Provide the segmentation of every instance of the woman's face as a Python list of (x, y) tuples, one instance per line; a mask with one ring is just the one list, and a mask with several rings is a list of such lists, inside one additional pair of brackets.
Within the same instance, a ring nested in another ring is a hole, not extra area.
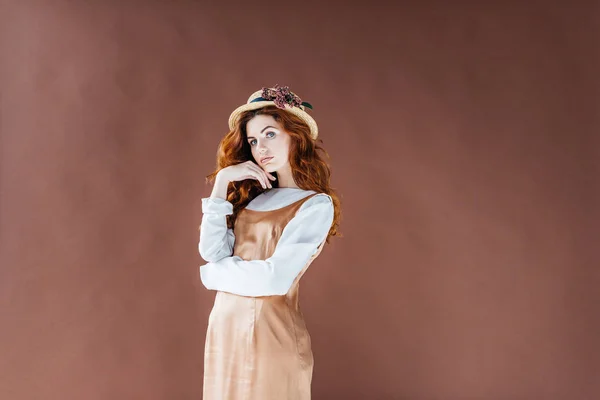
[(275, 172), (289, 166), (289, 161), (288, 157), (291, 140), (290, 136), (272, 116), (268, 115), (257, 115), (246, 124), (247, 140), (250, 146), (253, 157), (257, 164), (264, 170), (268, 172)]

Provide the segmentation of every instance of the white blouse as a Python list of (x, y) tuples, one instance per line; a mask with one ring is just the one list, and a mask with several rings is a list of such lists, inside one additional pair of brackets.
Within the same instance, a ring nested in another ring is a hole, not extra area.
[[(258, 296), (285, 295), (298, 275), (326, 238), (333, 221), (334, 209), (330, 195), (320, 193), (302, 204), (294, 218), (286, 225), (271, 257), (264, 260), (244, 260), (237, 256), (232, 256), (235, 242), (235, 236), (232, 229), (227, 229), (226, 216), (233, 213), (233, 204), (223, 199), (202, 198), (202, 220), (200, 229), (199, 250), (201, 257), (209, 263), (200, 266), (200, 275), (202, 282), (207, 289), (222, 291), (244, 296), (254, 297)], [(267, 211), (279, 209), (317, 192), (294, 188), (273, 188), (256, 197), (247, 206), (248, 210)]]

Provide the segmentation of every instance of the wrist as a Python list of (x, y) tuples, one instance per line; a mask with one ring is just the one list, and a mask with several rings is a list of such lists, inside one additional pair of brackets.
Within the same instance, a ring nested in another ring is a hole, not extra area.
[(214, 185), (221, 184), (228, 185), (230, 182), (225, 176), (223, 172), (224, 171), (222, 168), (222, 170), (218, 172), (215, 178), (215, 182)]
[(212, 192), (210, 197), (213, 198), (219, 198), (226, 199), (227, 197), (227, 192), (229, 181), (222, 175), (218, 173), (215, 179), (215, 180)]

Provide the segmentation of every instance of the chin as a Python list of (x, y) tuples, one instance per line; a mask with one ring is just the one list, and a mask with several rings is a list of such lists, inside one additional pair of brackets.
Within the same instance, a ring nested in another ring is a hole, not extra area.
[(278, 165), (266, 164), (268, 165), (261, 166), (261, 168), (265, 171), (269, 173), (276, 172), (279, 167)]

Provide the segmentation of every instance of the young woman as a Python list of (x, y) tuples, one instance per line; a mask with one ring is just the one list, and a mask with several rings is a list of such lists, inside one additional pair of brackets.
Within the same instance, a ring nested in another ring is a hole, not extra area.
[(202, 222), (200, 228), (199, 253), (208, 263), (200, 267), (201, 280), (207, 289), (217, 291), (213, 308), (209, 317), (205, 349), (203, 400), (310, 400), (313, 363), (311, 342), (298, 301), (299, 281), (306, 270), (332, 236), (336, 235), (340, 215), (338, 198), (330, 186), (330, 169), (319, 153), (322, 149), (316, 142), (318, 131), (316, 122), (304, 109), (312, 107), (287, 88), (277, 86), (252, 93), (247, 103), (234, 110), (229, 119), (230, 132), (223, 138), (219, 146), (216, 171), (207, 177), (215, 183), (210, 197), (202, 199)]

